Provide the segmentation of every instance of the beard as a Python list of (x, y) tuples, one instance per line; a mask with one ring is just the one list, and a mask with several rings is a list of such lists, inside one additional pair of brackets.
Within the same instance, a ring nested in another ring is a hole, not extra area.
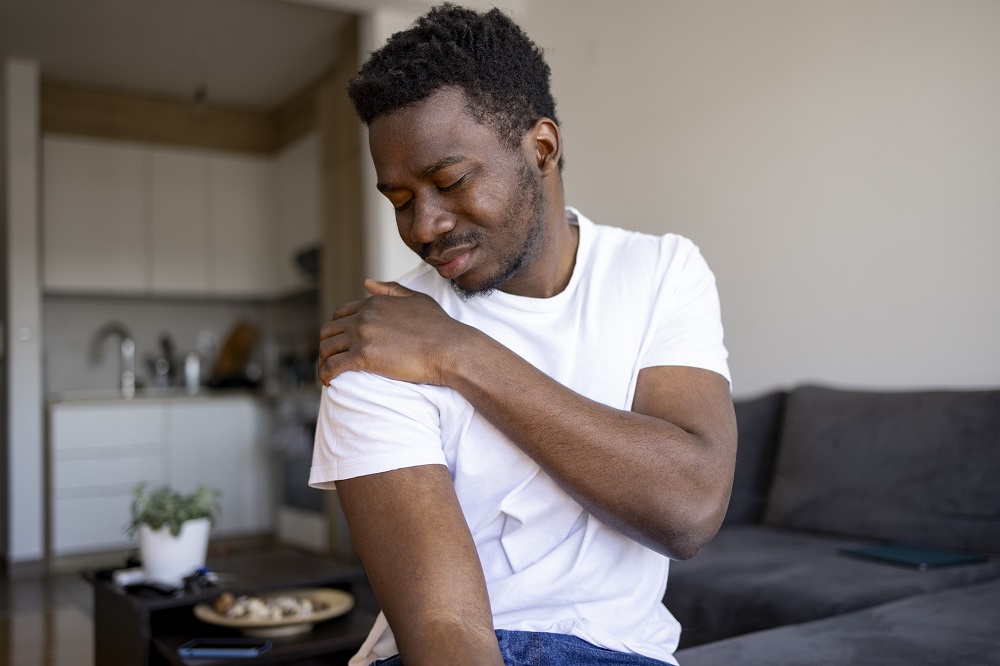
[[(545, 207), (542, 185), (539, 179), (535, 178), (527, 163), (522, 163), (518, 170), (518, 191), (523, 195), (510, 202), (504, 216), (506, 220), (501, 229), (505, 232), (513, 230), (518, 219), (528, 218), (528, 223), (520, 243), (509, 248), (499, 256), (500, 267), (492, 274), (474, 285), (462, 286), (453, 279), (449, 282), (461, 300), (467, 301), (475, 297), (486, 297), (500, 289), (512, 278), (539, 256), (544, 246), (545, 241), (543, 232)], [(484, 232), (474, 231), (459, 237), (445, 237), (440, 245), (444, 248), (472, 243), (482, 246), (482, 241), (486, 239)], [(494, 242), (503, 240), (495, 237)]]

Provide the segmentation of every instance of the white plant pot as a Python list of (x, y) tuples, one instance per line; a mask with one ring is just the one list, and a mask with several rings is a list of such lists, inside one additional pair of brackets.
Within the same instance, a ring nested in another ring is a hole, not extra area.
[(139, 544), (144, 573), (147, 581), (162, 583), (176, 587), (182, 587), (183, 579), (205, 565), (209, 533), (211, 525), (209, 518), (200, 518), (182, 522), (180, 534), (175, 538), (167, 525), (156, 531), (144, 524), (139, 526)]

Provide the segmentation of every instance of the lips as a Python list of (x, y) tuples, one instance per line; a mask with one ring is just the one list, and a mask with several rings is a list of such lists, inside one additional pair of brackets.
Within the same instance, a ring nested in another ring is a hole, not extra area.
[(465, 272), (471, 264), (475, 246), (472, 246), (450, 251), (438, 257), (429, 257), (425, 260), (434, 267), (442, 278), (448, 279), (452, 279)]

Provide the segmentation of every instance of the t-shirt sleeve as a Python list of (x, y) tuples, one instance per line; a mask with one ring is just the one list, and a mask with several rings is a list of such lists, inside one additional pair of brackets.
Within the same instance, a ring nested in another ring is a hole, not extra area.
[(724, 344), (719, 298), (714, 275), (696, 246), (685, 238), (675, 250), (659, 287), (649, 342), (641, 359), (640, 367), (667, 366), (683, 366), (703, 368), (718, 373), (731, 382), (727, 350)]
[(324, 389), (318, 417), (309, 485), (316, 488), (333, 489), (336, 481), (407, 467), (429, 464), (446, 464), (442, 446), (439, 409), (417, 385), (391, 380), (370, 373), (348, 372), (337, 377)]

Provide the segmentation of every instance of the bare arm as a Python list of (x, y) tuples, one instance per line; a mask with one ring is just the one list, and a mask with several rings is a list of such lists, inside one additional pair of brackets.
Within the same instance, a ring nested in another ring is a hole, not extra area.
[(380, 295), (342, 307), (321, 330), (321, 378), (325, 383), (345, 370), (365, 370), (404, 381), (435, 384), (454, 388), (533, 459), (585, 508), (610, 526), (660, 552), (681, 560), (695, 554), (719, 530), (728, 502), (735, 458), (736, 432), (732, 403), (726, 379), (710, 371), (683, 367), (658, 367), (641, 370), (631, 411), (613, 409), (578, 394), (556, 382), (483, 333), (449, 318), (431, 299), (401, 287), (368, 282), (367, 286)]
[(556, 382), (504, 348), (484, 352), (489, 343), (477, 345), (477, 353), (467, 353), (460, 373), (446, 383), (456, 389), (591, 513), (610, 526), (650, 548), (679, 560), (691, 557), (714, 536), (722, 522), (729, 501), (735, 457), (736, 429), (728, 383), (724, 377), (706, 370), (683, 367), (653, 367), (640, 371), (632, 411), (618, 410), (585, 398)]
[(440, 465), (426, 465), (338, 481), (337, 488), (355, 546), (365, 566), (376, 596), (393, 632), (404, 663), (408, 666), (466, 664), (503, 665), (493, 627), (487, 589), (476, 549), (457, 500), (447, 468)]

